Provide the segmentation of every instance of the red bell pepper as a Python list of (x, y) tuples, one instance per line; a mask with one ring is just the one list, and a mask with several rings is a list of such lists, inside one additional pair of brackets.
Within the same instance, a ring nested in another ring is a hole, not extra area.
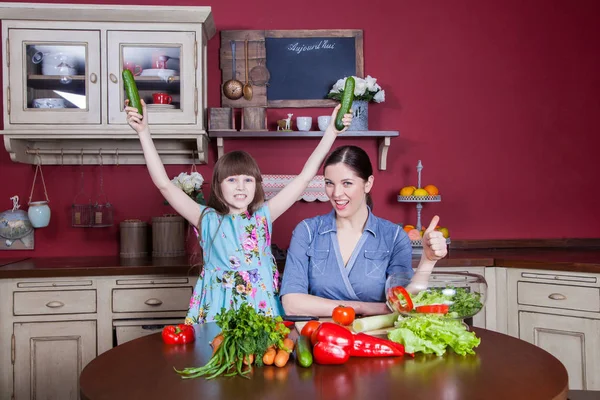
[(372, 336), (362, 333), (354, 334), (354, 344), (350, 351), (350, 356), (365, 357), (374, 357), (397, 356), (403, 356), (405, 352), (403, 344), (392, 342), (392, 341)]
[(319, 342), (324, 342), (337, 345), (345, 349), (350, 349), (353, 345), (353, 334), (346, 328), (331, 322), (324, 322), (311, 334), (311, 342), (314, 346)]
[(162, 333), (162, 338), (164, 343), (169, 344), (181, 344), (190, 343), (195, 340), (195, 333), (194, 329), (191, 325), (179, 324), (177, 326), (169, 325), (164, 327)]
[(314, 345), (313, 350), (314, 361), (319, 364), (343, 364), (349, 359), (351, 350), (354, 344), (354, 338), (352, 333), (346, 328), (331, 322), (324, 322), (311, 334), (311, 341)]
[(404, 312), (408, 312), (413, 309), (413, 305), (412, 300), (409, 294), (404, 287), (400, 286), (396, 286), (388, 290), (388, 300), (393, 304), (397, 311)]
[(313, 353), (314, 361), (319, 364), (326, 365), (332, 365), (343, 364), (349, 360), (350, 354), (347, 348), (344, 348), (335, 344), (326, 342), (318, 342), (313, 349)]
[(449, 311), (449, 305), (447, 304), (432, 304), (430, 305), (425, 305), (417, 306), (415, 309), (416, 312), (421, 313), (426, 313), (447, 314)]

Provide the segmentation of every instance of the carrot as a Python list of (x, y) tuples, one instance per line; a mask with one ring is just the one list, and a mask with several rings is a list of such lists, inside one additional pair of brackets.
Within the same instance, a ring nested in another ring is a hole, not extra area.
[(281, 367), (285, 366), (288, 360), (289, 360), (290, 354), (288, 351), (281, 349), (279, 350), (278, 350), (275, 358), (274, 363), (277, 367)]
[(283, 344), (285, 348), (288, 352), (292, 352), (294, 348), (294, 344), (293, 340), (289, 338), (285, 338), (283, 341)]
[(245, 356), (243, 360), (243, 364), (246, 365), (252, 365), (254, 361), (254, 354), (250, 354), (250, 355)]
[(218, 335), (214, 337), (210, 344), (210, 345), (213, 349), (212, 354), (214, 355), (217, 350), (224, 340), (224, 337), (222, 333), (219, 333)]
[(263, 364), (266, 365), (272, 365), (274, 362), (276, 355), (277, 351), (273, 348), (269, 348), (265, 353), (263, 357)]

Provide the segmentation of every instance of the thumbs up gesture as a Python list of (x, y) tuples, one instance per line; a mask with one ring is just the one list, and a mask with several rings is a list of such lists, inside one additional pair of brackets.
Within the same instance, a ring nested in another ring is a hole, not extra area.
[(435, 227), (438, 225), (440, 217), (436, 215), (432, 219), (422, 238), (423, 248), (423, 253), (428, 260), (432, 261), (436, 261), (446, 256), (447, 254), (447, 247), (446, 240), (441, 232), (435, 231)]

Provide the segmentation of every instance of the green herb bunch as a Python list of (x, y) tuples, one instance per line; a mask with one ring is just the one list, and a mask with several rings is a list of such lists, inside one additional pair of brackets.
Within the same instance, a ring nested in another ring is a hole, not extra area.
[(264, 354), (268, 348), (274, 345), (279, 348), (283, 348), (283, 339), (291, 332), (282, 322), (282, 317), (268, 317), (262, 311), (258, 311), (251, 305), (247, 303), (242, 303), (239, 308), (223, 309), (215, 318), (217, 325), (222, 329), (223, 341), (206, 365), (199, 367), (192, 367), (181, 370), (175, 370), (185, 379), (194, 378), (204, 376), (209, 380), (221, 375), (228, 376), (242, 375), (246, 377), (252, 367), (244, 368), (243, 360), (253, 354), (257, 366), (261, 367)]

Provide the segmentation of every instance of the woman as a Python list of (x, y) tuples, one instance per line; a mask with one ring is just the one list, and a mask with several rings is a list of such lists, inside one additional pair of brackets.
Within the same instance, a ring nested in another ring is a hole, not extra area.
[(370, 193), (374, 180), (371, 163), (365, 151), (355, 146), (344, 146), (335, 150), (324, 162), (326, 192), (334, 209), (328, 214), (304, 220), (294, 230), (287, 257), (280, 295), (286, 315), (330, 316), (334, 308), (341, 303), (354, 308), (357, 314), (368, 315), (384, 314), (390, 312), (385, 303), (385, 283), (387, 276), (393, 273), (404, 273), (413, 278), (408, 290), (426, 287), (429, 276), (436, 262), (447, 254), (446, 242), (441, 232), (433, 231), (440, 218), (434, 217), (423, 237), (423, 253), (414, 277), (412, 267), (412, 248), (406, 232), (398, 225), (372, 214)]

